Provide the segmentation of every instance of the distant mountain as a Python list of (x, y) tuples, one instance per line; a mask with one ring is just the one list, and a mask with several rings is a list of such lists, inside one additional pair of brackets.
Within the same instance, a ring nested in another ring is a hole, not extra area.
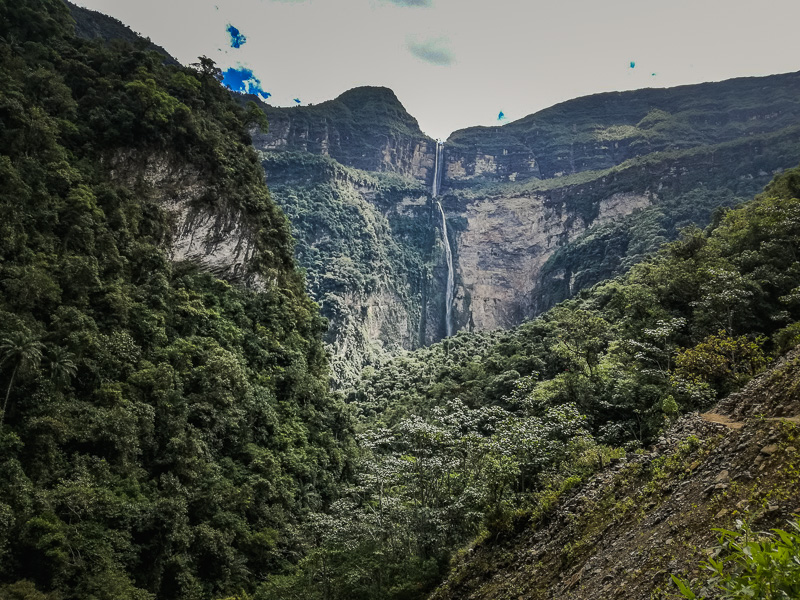
[(254, 145), (261, 150), (299, 151), (328, 156), (347, 166), (369, 171), (392, 172), (429, 182), (432, 177), (435, 142), (420, 130), (417, 120), (407, 112), (392, 90), (384, 87), (360, 87), (345, 92), (333, 100), (314, 105), (287, 108), (273, 107), (262, 102), (256, 96), (247, 96), (262, 107), (270, 123), (269, 133), (254, 136)]
[(561, 103), (503, 126), (470, 128), (454, 132), (448, 140), (446, 180), (452, 185), (472, 179), (503, 181), (535, 177), (544, 179), (591, 170), (606, 169), (635, 157), (659, 151), (678, 150), (719, 143), (779, 130), (800, 122), (800, 72), (764, 77), (751, 77), (663, 89), (653, 89), (595, 94)]
[(179, 65), (178, 61), (168, 53), (165, 49), (130, 29), (127, 25), (116, 19), (99, 12), (78, 6), (69, 2), (65, 1), (72, 17), (75, 21), (75, 32), (77, 36), (88, 40), (97, 39), (102, 39), (108, 42), (117, 39), (125, 41), (134, 45), (144, 45), (147, 49), (155, 51), (165, 56), (167, 64)]

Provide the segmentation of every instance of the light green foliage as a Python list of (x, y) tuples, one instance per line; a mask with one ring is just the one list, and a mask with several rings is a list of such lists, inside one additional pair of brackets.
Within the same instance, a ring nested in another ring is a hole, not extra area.
[(724, 600), (741, 600), (755, 598), (766, 600), (789, 600), (800, 596), (800, 524), (796, 521), (789, 523), (789, 530), (774, 529), (769, 533), (752, 531), (746, 524), (739, 522), (737, 530), (715, 529), (719, 534), (715, 555), (700, 565), (711, 574), (704, 582), (696, 585), (674, 575), (672, 579), (682, 596), (689, 600), (717, 599)]
[(390, 428), (371, 428), (359, 437), (363, 451), (354, 483), (333, 506), (330, 514), (316, 516), (312, 523), (319, 541), (315, 559), (302, 563), (294, 578), (283, 577), (264, 586), (264, 596), (278, 584), (286, 595), (314, 593), (313, 598), (396, 598), (419, 597), (434, 586), (442, 576), (451, 550), (464, 544), (484, 526), (498, 533), (510, 529), (520, 508), (538, 508), (540, 498), (557, 488), (562, 492), (602, 464), (600, 458), (609, 452), (595, 443), (586, 428), (586, 421), (573, 405), (558, 406), (537, 414), (526, 411), (511, 412), (498, 407), (469, 408), (456, 399), (445, 406), (434, 408), (426, 418), (413, 414)]
[(742, 385), (753, 376), (765, 368), (768, 360), (761, 348), (767, 339), (761, 335), (753, 341), (746, 336), (731, 337), (723, 329), (716, 334), (709, 336), (692, 348), (678, 350), (675, 360), (675, 377), (694, 383), (712, 384), (723, 393), (731, 389)]

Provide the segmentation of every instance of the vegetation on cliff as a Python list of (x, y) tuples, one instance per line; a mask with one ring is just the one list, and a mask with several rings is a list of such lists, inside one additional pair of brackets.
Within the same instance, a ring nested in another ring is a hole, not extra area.
[(422, 597), (445, 571), (450, 553), (476, 535), (489, 541), (523, 524), (544, 519), (560, 497), (626, 450), (646, 446), (682, 413), (702, 409), (741, 386), (799, 340), (800, 261), (792, 250), (800, 244), (800, 168), (778, 177), (758, 199), (719, 215), (707, 231), (687, 229), (681, 238), (619, 279), (603, 283), (512, 331), (458, 335), (430, 347), (397, 357), (376, 369), (368, 369), (348, 400), (358, 411), (362, 454), (352, 487), (334, 508), (334, 517), (312, 560), (303, 564), (300, 573), (304, 593), (311, 593), (310, 582), (319, 581), (318, 596), (395, 598)]
[(296, 258), (306, 270), (309, 291), (330, 323), (326, 338), (332, 353), (332, 369), (335, 382), (340, 388), (353, 384), (363, 367), (385, 356), (424, 345), (431, 337), (426, 335), (423, 308), (425, 296), (432, 287), (432, 264), (438, 236), (430, 217), (431, 211), (423, 185), (416, 181), (391, 174), (370, 173), (346, 167), (332, 159), (303, 153), (262, 153), (262, 161), (273, 198), (293, 224), (293, 232), (297, 239)]
[[(605, 281), (512, 331), (465, 333), (367, 368), (345, 398), (328, 391), (328, 364), (322, 344), (325, 323), (306, 294), (286, 218), (264, 186), (261, 157), (281, 205), (298, 223), (298, 256), (308, 269), (310, 286), (333, 317), (350, 308), (343, 297), (387, 287), (419, 314), (419, 340), (425, 340), (425, 287), (437, 238), (424, 213), (432, 208), (418, 184), (393, 176), (377, 176), (342, 166), (332, 159), (285, 153), (259, 157), (250, 145), (248, 127), (263, 120), (262, 112), (241, 106), (218, 84), (219, 72), (207, 58), (191, 69), (170, 65), (144, 45), (78, 39), (66, 6), (56, 0), (0, 3), (0, 394), (0, 596), (27, 600), (277, 598), (418, 599), (440, 584), (456, 551), (469, 542), (491, 555), (496, 541), (547, 521), (559, 500), (627, 451), (647, 445), (678, 418), (740, 388), (800, 340), (800, 168), (782, 174), (753, 202), (716, 214), (708, 230), (693, 228), (618, 279)], [(249, 266), (262, 284), (252, 289), (219, 279), (190, 262), (169, 261), (173, 219), (143, 176), (123, 185), (112, 166), (136, 154), (166, 156), (201, 173), (199, 207), (234, 206), (256, 230), (258, 251)], [(642, 476), (648, 482), (636, 492), (622, 474), (620, 515), (628, 515), (636, 499), (652, 500), (686, 459), (698, 460), (713, 450), (688, 441)], [(402, 121), (397, 136), (415, 135), (414, 124), (391, 110), (393, 95), (376, 90), (339, 99), (353, 119)], [(630, 236), (648, 237), (648, 252), (660, 239), (641, 214)], [(587, 543), (564, 546), (563, 561), (570, 566), (586, 553)], [(463, 574), (482, 576), (484, 565), (456, 553)], [(645, 159), (605, 174), (613, 177), (657, 164)], [(671, 233), (693, 215), (688, 211), (660, 224)], [(719, 191), (709, 203), (733, 204), (737, 200)], [(774, 497), (747, 488), (759, 504)], [(597, 511), (594, 526), (616, 518)], [(682, 202), (698, 198), (676, 188)], [(782, 471), (781, 486), (797, 472)], [(576, 208), (591, 213), (591, 201)]]
[[(240, 108), (218, 82), (212, 62), (204, 60), (197, 70), (164, 65), (163, 56), (119, 42), (89, 42), (76, 38), (67, 7), (58, 0), (0, 2), (0, 376), (3, 406), (0, 428), (0, 591), (2, 598), (211, 598), (254, 588), (254, 582), (295, 562), (304, 542), (297, 528), (305, 513), (325, 507), (348, 467), (348, 422), (341, 404), (327, 392), (327, 363), (321, 340), (324, 325), (293, 264), (292, 241), (285, 217), (270, 199), (247, 130), (250, 113)], [(188, 263), (170, 263), (171, 222), (167, 207), (152, 200), (146, 184), (121, 185), (109, 167), (133, 152), (166, 155), (203, 173), (203, 204), (230, 203), (242, 212), (257, 232), (259, 252), (249, 267), (260, 275), (265, 289), (249, 290), (218, 279)]]

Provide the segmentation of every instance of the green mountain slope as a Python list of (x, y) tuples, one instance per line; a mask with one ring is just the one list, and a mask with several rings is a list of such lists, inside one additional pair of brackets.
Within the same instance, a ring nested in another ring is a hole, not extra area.
[[(693, 589), (710, 597), (737, 598), (736, 593), (714, 596), (716, 574), (701, 565), (711, 557), (718, 561), (724, 574), (743, 574), (741, 598), (761, 587), (762, 597), (780, 597), (780, 589), (791, 595), (798, 591), (796, 539), (781, 549), (775, 547), (777, 536), (770, 540), (776, 561), (754, 554), (752, 546), (738, 560), (730, 545), (720, 544), (719, 528), (736, 533), (735, 542), (741, 545), (767, 540), (765, 533), (775, 527), (797, 533), (789, 524), (799, 512), (800, 480), (796, 477), (798, 420), (800, 413), (800, 353), (796, 350), (748, 386), (708, 412), (684, 417), (664, 434), (650, 451), (629, 455), (562, 499), (535, 523), (520, 519), (514, 529), (470, 547), (457, 558), (447, 582), (431, 597), (436, 600), (454, 599), (559, 598), (603, 600), (610, 599), (681, 599), (670, 575), (693, 579)], [(752, 556), (748, 571), (742, 568)]]
[[(299, 560), (305, 550), (304, 515), (330, 502), (349, 463), (349, 421), (340, 403), (328, 393), (328, 366), (321, 339), (325, 327), (296, 267), (287, 219), (270, 198), (247, 129), (247, 115), (217, 81), (212, 63), (195, 70), (166, 65), (160, 55), (120, 43), (109, 44), (77, 38), (67, 7), (60, 0), (0, 2), (0, 402), (0, 597), (78, 599), (215, 598), (251, 589), (268, 574), (281, 573)], [(183, 225), (197, 218), (208, 235), (192, 235), (201, 248), (189, 244)], [(209, 260), (225, 275), (225, 280), (206, 269)]]
[(307, 269), (308, 289), (331, 324), (326, 337), (333, 359), (332, 365), (336, 383), (343, 387), (357, 379), (362, 367), (382, 357), (424, 345), (440, 337), (438, 314), (429, 316), (424, 308), (428, 298), (443, 294), (433, 277), (441, 253), (435, 222), (439, 215), (433, 212), (424, 187), (416, 181), (389, 174), (364, 172), (343, 166), (330, 158), (285, 152), (262, 154), (262, 163), (274, 198), (292, 222), (297, 241), (296, 254), (298, 262)]
[(153, 43), (149, 39), (145, 39), (118, 20), (104, 14), (66, 2), (71, 16), (75, 22), (75, 32), (77, 36), (88, 40), (99, 39), (109, 42), (120, 40), (135, 46), (143, 47), (149, 50), (155, 51), (164, 56), (168, 64), (178, 65), (178, 61), (173, 57), (162, 47)]
[(475, 156), (491, 155), (497, 164), (494, 172), (483, 172), (486, 178), (505, 179), (514, 172), (518, 178), (535, 177), (546, 179), (565, 174), (608, 168), (631, 158), (665, 150), (677, 150), (725, 142), (752, 135), (768, 133), (796, 124), (800, 115), (800, 72), (764, 77), (739, 78), (720, 82), (689, 85), (670, 88), (596, 94), (564, 102), (500, 127), (471, 128), (454, 132), (448, 140), (448, 173), (460, 162), (466, 178), (479, 175), (474, 172)]
[[(652, 540), (638, 522), (642, 513), (649, 518), (664, 501), (676, 521), (690, 528), (683, 537), (682, 560), (693, 560), (692, 543), (710, 541), (708, 528), (734, 509), (756, 519), (776, 500), (772, 518), (789, 516), (796, 493), (795, 462), (788, 447), (796, 436), (796, 425), (773, 431), (756, 417), (761, 410), (776, 417), (796, 416), (796, 353), (743, 396), (731, 395), (716, 418), (721, 422), (747, 413), (752, 438), (732, 437), (718, 448), (715, 426), (667, 434), (671, 441), (642, 463), (637, 450), (650, 446), (686, 413), (709, 410), (717, 400), (737, 391), (800, 342), (800, 262), (796, 253), (800, 236), (800, 168), (777, 177), (758, 198), (719, 216), (706, 232), (695, 228), (619, 278), (599, 284), (517, 328), (506, 331), (461, 333), (429, 347), (406, 353), (367, 370), (347, 401), (355, 408), (363, 451), (347, 492), (326, 517), (329, 528), (317, 549), (292, 577), (280, 581), (283, 597), (336, 598), (424, 598), (453, 565), (455, 570), (437, 597), (516, 598), (549, 590), (550, 597), (566, 597), (583, 577), (589, 582), (577, 597), (625, 597), (624, 581), (635, 581), (643, 599), (664, 580), (663, 567), (674, 559), (659, 550), (667, 540), (662, 527)], [(728, 461), (739, 473), (769, 440), (783, 443), (789, 455), (769, 464), (769, 470), (709, 502), (701, 495)], [(640, 537), (618, 548), (646, 554), (648, 568), (620, 574), (597, 557), (583, 564), (616, 541), (615, 532), (635, 530)], [(676, 505), (665, 500), (672, 478), (685, 477), (686, 460), (700, 470)], [(634, 471), (591, 477), (627, 455)], [(586, 511), (566, 516), (563, 507), (570, 498), (588, 502)], [(537, 563), (528, 551), (535, 542)], [(615, 487), (592, 492), (610, 481)], [(702, 440), (685, 439), (692, 432)]]

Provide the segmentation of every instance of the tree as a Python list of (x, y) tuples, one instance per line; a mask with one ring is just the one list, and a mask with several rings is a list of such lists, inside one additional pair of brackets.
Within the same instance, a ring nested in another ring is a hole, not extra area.
[(556, 347), (557, 352), (570, 360), (580, 369), (593, 376), (601, 355), (607, 344), (609, 335), (609, 324), (601, 317), (589, 311), (578, 307), (566, 304), (553, 308), (549, 315), (555, 325), (557, 336), (559, 343)]
[(726, 393), (743, 384), (762, 370), (767, 365), (767, 358), (761, 348), (767, 339), (763, 336), (757, 336), (754, 340), (746, 336), (730, 337), (725, 330), (721, 330), (715, 335), (709, 336), (692, 348), (680, 349), (675, 359), (675, 376), (680, 379), (709, 384), (722, 393)]
[(198, 63), (192, 63), (190, 66), (197, 70), (206, 78), (212, 78), (220, 83), (223, 77), (222, 70), (216, 66), (215, 62), (211, 58), (204, 56), (198, 57)]
[(7, 388), (2, 413), (0, 413), (0, 425), (4, 421), (11, 390), (16, 376), (19, 370), (37, 369), (41, 361), (44, 345), (27, 332), (15, 332), (8, 337), (3, 339), (0, 345), (0, 355), (1, 353), (0, 365), (13, 364), (12, 371)]
[(49, 360), (50, 376), (52, 381), (58, 384), (66, 385), (77, 372), (77, 367), (74, 362), (74, 355), (59, 346), (50, 351)]

